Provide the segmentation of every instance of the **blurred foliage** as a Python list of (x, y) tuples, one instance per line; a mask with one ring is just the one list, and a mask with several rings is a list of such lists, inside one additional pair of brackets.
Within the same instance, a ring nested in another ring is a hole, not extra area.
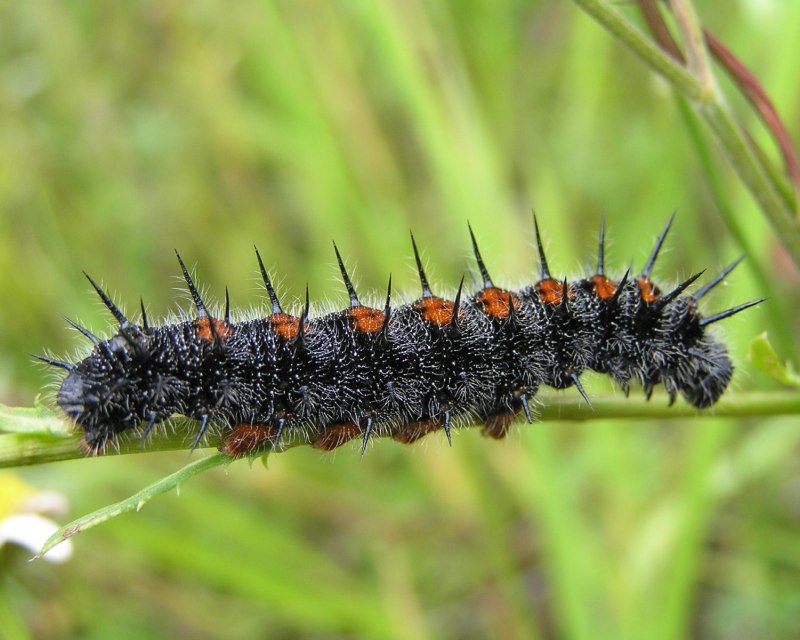
[[(51, 378), (27, 353), (67, 353), (79, 343), (59, 313), (102, 333), (109, 325), (80, 270), (102, 279), (133, 314), (142, 294), (152, 315), (163, 317), (188, 301), (177, 288), (176, 247), (218, 301), (228, 284), (237, 307), (263, 307), (251, 245), (256, 242), (291, 300), (309, 283), (314, 300), (340, 306), (346, 299), (334, 265), (331, 240), (336, 239), (361, 287), (381, 298), (390, 271), (398, 288), (416, 294), (407, 232), (412, 228), (442, 291), (452, 292), (469, 263), (466, 221), (470, 220), (495, 280), (510, 286), (535, 278), (530, 211), (535, 208), (547, 240), (551, 269), (575, 275), (594, 252), (600, 217), (605, 212), (612, 244), (609, 261), (623, 271), (632, 260), (639, 265), (671, 210), (680, 211), (659, 271), (667, 285), (705, 267), (714, 271), (747, 250), (748, 259), (708, 304), (713, 310), (768, 294), (771, 300), (722, 327), (739, 364), (733, 392), (776, 385), (743, 362), (750, 339), (765, 330), (776, 337), (780, 361), (796, 358), (798, 279), (756, 207), (726, 166), (718, 162), (713, 190), (685, 119), (669, 89), (571, 3), (548, 1), (266, 1), (164, 3), (160, 2), (2, 3), (0, 15), (0, 402), (28, 405)], [(240, 463), (204, 474), (173, 495), (76, 538), (76, 557), (65, 565), (32, 564), (8, 547), (0, 552), (1, 628), (36, 638), (463, 637), (679, 638), (797, 637), (800, 633), (800, 491), (797, 450), (800, 428), (793, 419), (734, 420), (706, 418), (669, 423), (617, 421), (520, 427), (504, 443), (485, 442), (476, 431), (457, 435), (452, 450), (440, 434), (411, 449), (381, 440), (360, 461), (354, 445), (329, 456), (306, 448), (270, 458), (269, 469)], [(756, 72), (797, 140), (800, 118), (796, 64), (800, 51), (800, 4), (773, 0), (706, 1), (699, 8), (706, 25)], [(185, 453), (66, 462), (24, 471), (27, 482), (64, 491), (78, 515), (125, 496), (186, 463)], [(774, 148), (743, 102), (725, 86), (738, 115), (771, 154)], [(734, 211), (736, 230), (723, 223), (722, 206)]]

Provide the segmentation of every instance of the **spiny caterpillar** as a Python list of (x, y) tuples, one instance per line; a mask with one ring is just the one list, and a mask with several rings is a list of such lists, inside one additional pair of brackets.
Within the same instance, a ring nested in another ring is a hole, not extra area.
[(537, 283), (512, 292), (495, 286), (469, 228), (481, 286), (477, 292), (465, 293), (463, 277), (453, 301), (432, 294), (413, 235), (411, 239), (422, 290), (419, 300), (392, 308), (391, 276), (383, 309), (362, 305), (335, 245), (336, 256), (350, 303), (347, 309), (312, 319), (307, 289), (301, 316), (285, 313), (256, 248), (256, 254), (272, 310), (266, 318), (232, 322), (227, 289), (224, 318), (212, 318), (179, 254), (178, 260), (196, 309), (196, 319), (159, 326), (150, 325), (143, 304), (140, 324), (132, 323), (88, 274), (84, 274), (120, 325), (116, 335), (102, 340), (75, 323), (70, 323), (94, 344), (90, 355), (75, 364), (45, 357), (39, 359), (69, 372), (57, 393), (57, 404), (83, 430), (86, 450), (98, 455), (123, 432), (143, 427), (143, 439), (160, 423), (177, 414), (200, 421), (192, 447), (198, 446), (212, 423), (226, 436), (220, 450), (235, 458), (279, 448), (285, 435), (299, 436), (325, 451), (360, 436), (362, 455), (372, 435), (386, 435), (408, 444), (441, 428), (450, 440), (453, 427), (479, 421), (490, 438), (503, 438), (518, 412), (533, 422), (529, 402), (542, 384), (559, 390), (573, 385), (589, 404), (579, 377), (585, 369), (607, 374), (628, 394), (631, 383), (640, 384), (649, 398), (655, 386), (663, 383), (671, 404), (679, 393), (694, 407), (705, 408), (716, 402), (728, 385), (734, 370), (725, 345), (705, 332), (710, 325), (763, 301), (758, 299), (703, 318), (697, 302), (730, 273), (742, 257), (692, 295), (682, 295), (703, 273), (695, 274), (665, 294), (651, 280), (651, 272), (673, 219), (669, 219), (639, 276), (627, 271), (616, 281), (605, 275), (604, 223), (601, 227), (596, 273), (572, 282), (551, 276), (535, 219), (540, 275)]

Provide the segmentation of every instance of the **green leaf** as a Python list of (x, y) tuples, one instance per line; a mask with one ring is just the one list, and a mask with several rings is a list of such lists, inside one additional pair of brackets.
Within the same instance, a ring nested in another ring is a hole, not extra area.
[(750, 358), (757, 368), (766, 373), (779, 382), (784, 385), (796, 388), (800, 388), (800, 376), (795, 370), (791, 362), (787, 361), (785, 365), (781, 363), (778, 355), (773, 347), (770, 343), (766, 332), (765, 332), (753, 339), (750, 346)]
[(153, 498), (174, 489), (178, 488), (181, 483), (202, 472), (230, 461), (230, 457), (224, 454), (214, 454), (190, 463), (178, 471), (163, 478), (143, 489), (127, 499), (102, 508), (71, 522), (60, 529), (47, 540), (36, 558), (40, 558), (52, 548), (71, 537), (85, 530), (107, 521), (114, 517), (134, 510), (138, 511)]

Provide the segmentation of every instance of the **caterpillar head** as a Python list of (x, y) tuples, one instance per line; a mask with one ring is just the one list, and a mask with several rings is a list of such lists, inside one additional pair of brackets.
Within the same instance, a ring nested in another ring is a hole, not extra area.
[(121, 432), (135, 427), (147, 417), (143, 414), (141, 396), (147, 394), (146, 370), (142, 368), (148, 338), (144, 334), (128, 329), (106, 341), (98, 342), (89, 357), (74, 365), (60, 387), (57, 397), (57, 402), (61, 409), (84, 430), (86, 443), (92, 451), (100, 451)]

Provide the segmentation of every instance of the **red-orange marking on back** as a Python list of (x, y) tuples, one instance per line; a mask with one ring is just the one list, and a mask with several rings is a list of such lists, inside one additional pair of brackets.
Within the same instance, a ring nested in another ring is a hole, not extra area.
[(265, 445), (273, 440), (277, 432), (276, 427), (260, 424), (237, 424), (219, 448), (220, 452), (234, 458), (245, 456), (265, 448)]
[(450, 301), (437, 297), (431, 296), (420, 299), (413, 308), (420, 313), (425, 320), (435, 325), (442, 326), (449, 324), (452, 320), (454, 303)]
[(393, 440), (406, 444), (412, 444), (426, 435), (440, 428), (442, 424), (439, 420), (427, 419), (426, 420), (414, 421), (401, 426), (399, 430), (392, 435)]
[(269, 316), (268, 319), (274, 332), (281, 337), (288, 340), (296, 337), (299, 330), (300, 318), (283, 313), (277, 313)]
[(233, 331), (231, 326), (223, 321), (207, 317), (202, 317), (193, 320), (193, 327), (195, 328), (197, 337), (203, 340), (210, 342), (215, 339), (214, 332), (211, 328), (212, 323), (217, 336), (223, 341), (230, 337)]
[(356, 331), (363, 333), (375, 333), (383, 328), (385, 321), (385, 315), (379, 310), (362, 306), (354, 307), (347, 310), (347, 316), (353, 319), (353, 326)]
[(638, 277), (637, 281), (643, 301), (647, 303), (651, 303), (657, 300), (661, 295), (659, 288), (655, 285), (646, 277)]
[[(537, 282), (536, 289), (537, 295), (542, 302), (549, 304), (556, 305), (561, 303), (564, 293), (564, 286), (562, 282), (550, 278)], [(574, 297), (574, 292), (568, 285), (567, 290), (568, 299)]]
[(355, 424), (350, 422), (329, 425), (325, 426), (322, 432), (310, 445), (314, 447), (326, 451), (330, 451), (344, 444), (350, 440), (360, 435), (361, 429)]
[(613, 297), (617, 289), (617, 284), (611, 280), (602, 275), (596, 275), (591, 278), (591, 282), (593, 283), (594, 291), (601, 300), (607, 300)]
[(519, 309), (521, 304), (518, 298), (508, 291), (493, 287), (489, 287), (478, 293), (475, 299), (476, 303), (480, 305), (483, 312), (492, 317), (498, 319), (506, 319), (510, 314), (510, 304), (514, 306), (514, 309)]

